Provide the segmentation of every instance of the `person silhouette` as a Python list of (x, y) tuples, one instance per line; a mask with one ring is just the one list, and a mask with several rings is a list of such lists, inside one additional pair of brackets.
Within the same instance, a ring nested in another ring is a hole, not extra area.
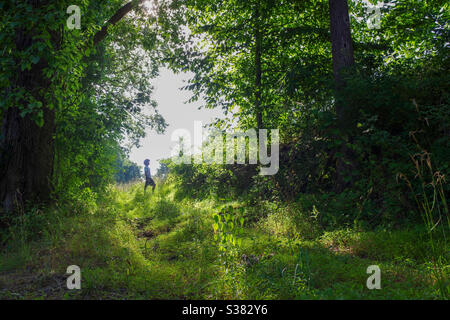
[(154, 181), (151, 176), (150, 168), (149, 167), (150, 161), (149, 159), (145, 159), (144, 162), (145, 167), (144, 170), (145, 176), (145, 180), (144, 193), (145, 193), (147, 186), (150, 185), (152, 186), (152, 193), (153, 193), (156, 186), (155, 182)]

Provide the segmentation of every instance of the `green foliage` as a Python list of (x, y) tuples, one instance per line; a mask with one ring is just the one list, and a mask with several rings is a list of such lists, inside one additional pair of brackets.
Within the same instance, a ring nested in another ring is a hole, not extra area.
[[(77, 94), (73, 94), (72, 104), (65, 104), (63, 109), (57, 115), (57, 122), (55, 174), (55, 192), (57, 197), (72, 199), (71, 190), (90, 188), (95, 192), (104, 190), (107, 185), (113, 181), (126, 182), (140, 177), (139, 167), (123, 162), (131, 146), (139, 146), (139, 140), (145, 136), (145, 128), (149, 127), (161, 133), (166, 127), (164, 120), (156, 111), (156, 102), (150, 98), (153, 89), (151, 81), (157, 74), (158, 61), (154, 54), (157, 43), (149, 39), (155, 37), (156, 31), (152, 29), (153, 20), (139, 14), (133, 19), (128, 19), (109, 30), (110, 36), (80, 61), (83, 66), (83, 74), (79, 76), (80, 88)], [(143, 109), (149, 107), (153, 112), (144, 114)], [(124, 140), (129, 143), (123, 148)]]
[(116, 172), (115, 177), (115, 181), (118, 183), (126, 183), (130, 182), (135, 181), (141, 178), (141, 168), (135, 163), (127, 159), (123, 160), (120, 157), (117, 162)]
[[(83, 1), (77, 4), (82, 12), (81, 29), (68, 30), (65, 22), (69, 16), (65, 11), (72, 3), (66, 0), (53, 3), (22, 1), (7, 1), (2, 4), (0, 30), (2, 47), (0, 59), (0, 88), (5, 94), (0, 104), (2, 115), (5, 109), (19, 107), (20, 117), (28, 117), (41, 127), (44, 123), (43, 110), (50, 109), (55, 115), (55, 141), (54, 176), (49, 178), (54, 187), (54, 197), (74, 203), (95, 202), (96, 192), (102, 191), (113, 181), (119, 156), (124, 157), (132, 146), (139, 146), (140, 139), (145, 136), (145, 128), (151, 128), (161, 133), (167, 125), (156, 109), (156, 103), (150, 98), (153, 88), (151, 82), (157, 75), (159, 62), (157, 34), (162, 31), (155, 26), (155, 17), (139, 9), (108, 29), (108, 37), (94, 47), (92, 40), (95, 34), (116, 11), (123, 6), (123, 1), (112, 1), (107, 4), (97, 1)], [(138, 177), (135, 169), (133, 177)], [(145, 114), (143, 108), (149, 108)]]
[[(165, 182), (153, 195), (143, 195), (143, 184), (125, 185), (111, 188), (99, 200), (96, 208), (81, 210), (75, 214), (63, 206), (52, 209), (34, 209), (26, 212), (1, 235), (0, 269), (1, 297), (20, 299), (53, 298), (64, 299), (225, 299), (437, 299), (441, 298), (433, 269), (433, 257), (436, 252), (449, 259), (445, 239), (449, 233), (434, 236), (434, 252), (423, 227), (398, 230), (357, 231), (351, 228), (325, 232), (319, 230), (306, 237), (296, 237), (292, 231), (285, 232), (287, 226), (300, 226), (310, 223), (309, 215), (321, 216), (305, 211), (300, 205), (295, 208), (271, 205), (271, 212), (256, 224), (242, 220), (252, 208), (241, 202), (223, 204), (212, 200), (194, 201), (188, 197), (180, 201), (174, 198), (176, 185)], [(67, 265), (78, 264), (82, 271), (82, 290), (68, 291), (63, 284)], [(367, 265), (378, 264), (382, 271), (382, 290), (369, 290), (365, 287)], [(299, 235), (304, 235), (304, 229), (297, 229)], [(448, 270), (443, 269), (444, 275), (448, 277)], [(33, 277), (29, 276), (29, 270), (33, 270)]]
[(257, 171), (257, 167), (253, 165), (248, 166), (238, 165), (227, 165), (213, 164), (209, 165), (201, 164), (178, 164), (167, 158), (164, 163), (168, 166), (168, 179), (177, 183), (177, 190), (183, 198), (187, 193), (196, 198), (203, 198), (212, 197), (218, 199), (224, 199), (236, 197), (247, 192)]
[(238, 239), (238, 235), (242, 234), (243, 230), (242, 228), (245, 220), (244, 217), (239, 217), (233, 214), (234, 208), (231, 206), (226, 206), (219, 214), (215, 214), (213, 217), (214, 220), (213, 229), (215, 233), (214, 238), (218, 243), (219, 251), (228, 252), (232, 252), (234, 247), (240, 247), (242, 243), (242, 239)]
[[(259, 91), (264, 127), (281, 129), (280, 171), (274, 177), (259, 177), (251, 166), (234, 167), (229, 165), (174, 165), (170, 167), (172, 178), (178, 181), (180, 191), (199, 198), (213, 196), (223, 198), (249, 197), (250, 205), (262, 200), (296, 201), (303, 198), (316, 199), (309, 206), (316, 205), (320, 213), (320, 224), (327, 228), (356, 225), (371, 228), (381, 225), (395, 227), (420, 221), (420, 215), (414, 207), (413, 197), (406, 185), (396, 179), (399, 173), (409, 174), (414, 169), (409, 157), (418, 150), (410, 133), (415, 133), (431, 154), (439, 172), (448, 176), (448, 105), (448, 53), (446, 49), (448, 11), (442, 1), (400, 1), (382, 8), (381, 29), (367, 29), (367, 6), (362, 1), (349, 4), (353, 15), (351, 23), (356, 65), (345, 74), (346, 86), (336, 95), (332, 79), (331, 56), (329, 45), (328, 5), (326, 1), (286, 2), (275, 5), (273, 1), (248, 1), (244, 3), (233, 1), (192, 1), (178, 3), (192, 34), (184, 39), (189, 51), (179, 46), (167, 59), (175, 70), (189, 70), (195, 73), (186, 88), (194, 92), (193, 101), (204, 95), (207, 107), (220, 107), (234, 116), (216, 123), (221, 130), (230, 127), (234, 121), (239, 129), (252, 128), (256, 122)], [(336, 187), (338, 159), (343, 157), (341, 150), (343, 144), (350, 152), (354, 167), (346, 182), (352, 186), (341, 193)], [(255, 82), (257, 66), (256, 54), (257, 32), (262, 32), (261, 53), (261, 86)], [(337, 101), (344, 106), (344, 126), (337, 127), (334, 107)]]
[[(346, 84), (337, 90), (333, 80), (328, 1), (219, 0), (190, 0), (182, 1), (160, 1), (154, 16), (138, 9), (108, 29), (108, 37), (94, 48), (92, 42), (93, 36), (121, 5), (123, 1), (81, 1), (82, 30), (68, 30), (65, 23), (68, 0), (35, 5), (33, 1), (8, 1), (0, 3), (0, 88), (4, 96), (0, 102), (0, 119), (8, 108), (19, 107), (20, 117), (29, 117), (41, 128), (44, 124), (43, 110), (55, 110), (55, 152), (53, 182), (56, 203), (45, 209), (28, 204), (14, 215), (1, 215), (0, 278), (0, 297), (13, 298), (12, 286), (16, 279), (2, 274), (14, 270), (36, 270), (43, 277), (29, 287), (18, 288), (22, 298), (124, 298), (343, 299), (448, 299), (448, 240), (450, 224), (447, 200), (450, 152), (449, 125), (450, 121), (448, 33), (449, 9), (444, 1), (399, 0), (382, 8), (381, 29), (367, 29), (367, 11), (363, 1), (350, 2), (352, 39), (354, 43), (355, 67), (341, 74)], [(280, 129), (280, 171), (274, 176), (258, 176), (258, 165), (180, 164), (164, 159), (156, 176), (161, 179), (154, 195), (144, 194), (142, 184), (113, 186), (113, 182), (127, 183), (140, 177), (140, 167), (126, 159), (129, 150), (143, 138), (147, 127), (161, 133), (167, 126), (152, 98), (152, 82), (164, 62), (175, 71), (193, 71), (193, 76), (184, 89), (193, 91), (192, 101), (204, 97), (206, 108), (222, 108), (229, 118), (215, 122), (215, 128), (243, 130), (257, 126)], [(42, 293), (43, 282), (54, 280), (52, 272), (63, 273), (75, 260), (83, 269), (83, 289), (78, 295), (59, 289)], [(366, 266), (378, 263), (383, 271), (384, 291), (365, 290)], [(342, 158), (352, 166), (344, 190), (336, 187)], [(335, 106), (344, 106), (339, 125)]]

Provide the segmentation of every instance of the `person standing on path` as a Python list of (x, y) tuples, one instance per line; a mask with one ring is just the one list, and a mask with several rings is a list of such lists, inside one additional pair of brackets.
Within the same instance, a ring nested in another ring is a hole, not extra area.
[(153, 193), (156, 186), (155, 182), (154, 181), (151, 177), (150, 169), (149, 167), (150, 161), (149, 159), (145, 159), (144, 161), (145, 169), (144, 167), (145, 179), (146, 179), (144, 189), (144, 195), (148, 185), (151, 185), (152, 187), (152, 193)]

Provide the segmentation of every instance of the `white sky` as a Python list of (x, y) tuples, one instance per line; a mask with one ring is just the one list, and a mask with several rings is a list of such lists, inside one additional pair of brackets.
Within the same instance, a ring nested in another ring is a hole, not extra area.
[(150, 164), (151, 174), (155, 176), (159, 163), (159, 159), (170, 158), (171, 150), (177, 143), (171, 141), (172, 132), (177, 129), (186, 129), (192, 132), (192, 140), (194, 129), (194, 121), (202, 121), (203, 125), (210, 123), (217, 117), (224, 118), (223, 112), (219, 109), (204, 109), (198, 110), (198, 107), (204, 103), (200, 100), (193, 103), (184, 103), (192, 96), (192, 92), (179, 89), (186, 84), (183, 80), (187, 81), (191, 76), (185, 73), (174, 74), (170, 69), (162, 68), (160, 71), (160, 76), (153, 81), (155, 88), (153, 95), (153, 99), (157, 101), (159, 113), (164, 117), (168, 126), (163, 134), (158, 135), (153, 130), (147, 129), (147, 135), (141, 142), (141, 148), (133, 147), (130, 153), (130, 160), (143, 167), (143, 162), (146, 158), (150, 159)]

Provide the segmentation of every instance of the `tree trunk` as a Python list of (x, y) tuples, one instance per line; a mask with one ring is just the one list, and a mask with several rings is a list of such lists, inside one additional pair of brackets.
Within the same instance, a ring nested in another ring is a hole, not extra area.
[(0, 184), (0, 193), (3, 209), (6, 211), (12, 211), (15, 205), (22, 207), (24, 202), (27, 201), (46, 203), (50, 198), (51, 190), (51, 178), (53, 170), (54, 150), (53, 136), (55, 128), (55, 116), (54, 111), (44, 107), (44, 125), (41, 127), (37, 126), (34, 121), (27, 116), (22, 118), (18, 107), (8, 108), (3, 120), (2, 131), (3, 140), (1, 144), (2, 154), (2, 178)]
[(336, 100), (335, 105), (338, 123), (337, 123), (341, 136), (344, 142), (340, 150), (341, 155), (337, 160), (336, 166), (337, 172), (337, 182), (336, 187), (337, 191), (341, 191), (347, 187), (351, 182), (355, 166), (351, 150), (347, 147), (345, 143), (351, 140), (345, 133), (347, 131), (346, 111), (341, 99), (341, 92), (345, 85), (345, 81), (342, 75), (342, 71), (351, 68), (354, 64), (354, 57), (347, 0), (329, 0), (330, 20), (333, 68), (336, 87)]
[[(5, 111), (3, 115), (2, 132), (0, 146), (1, 156), (0, 171), (1, 175), (0, 186), (0, 199), (4, 211), (12, 211), (16, 205), (22, 207), (25, 201), (40, 202), (46, 202), (50, 199), (51, 189), (51, 178), (53, 170), (54, 151), (55, 111), (47, 108), (41, 90), (49, 87), (50, 81), (43, 77), (42, 70), (48, 65), (42, 58), (38, 63), (33, 65), (31, 69), (23, 71), (18, 67), (15, 78), (12, 82), (11, 90), (22, 88), (42, 104), (44, 125), (40, 128), (29, 115), (21, 116), (21, 110), (18, 105), (12, 106)], [(33, 33), (25, 27), (20, 27), (16, 32), (16, 47), (18, 51), (25, 52), (33, 43)], [(20, 66), (20, 61), (16, 61), (16, 65)], [(20, 104), (27, 103), (21, 100)]]
[[(329, 0), (330, 12), (330, 26), (332, 50), (333, 68), (337, 91), (339, 91), (345, 84), (341, 74), (343, 70), (350, 68), (354, 65), (354, 57), (348, 9), (347, 0)], [(336, 111), (340, 120), (343, 120), (343, 107), (340, 103), (336, 103)]]

